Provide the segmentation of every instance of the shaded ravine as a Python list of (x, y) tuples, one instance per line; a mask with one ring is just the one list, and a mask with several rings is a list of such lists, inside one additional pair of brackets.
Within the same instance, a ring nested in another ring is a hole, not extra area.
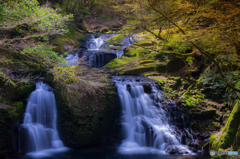
[(42, 82), (38, 82), (36, 85), (36, 90), (31, 93), (28, 102), (26, 110), (24, 115), (24, 119), (23, 124), (20, 125), (19, 146), (19, 152), (26, 152), (30, 155), (37, 157), (41, 157), (50, 155), (52, 153), (67, 150), (67, 149), (63, 144), (59, 137), (57, 127), (57, 114), (56, 103), (52, 88)]

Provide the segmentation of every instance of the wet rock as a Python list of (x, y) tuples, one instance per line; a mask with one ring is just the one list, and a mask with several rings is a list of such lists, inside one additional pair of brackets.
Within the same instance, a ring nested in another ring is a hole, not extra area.
[(202, 140), (208, 140), (210, 136), (208, 133), (200, 133), (202, 134), (198, 134), (198, 138)]
[(109, 45), (109, 49), (113, 50), (117, 50), (117, 47), (113, 45)]
[(151, 93), (152, 89), (150, 84), (149, 83), (145, 83), (143, 86), (145, 93)]
[(206, 143), (209, 142), (209, 139), (206, 139), (202, 142)]
[(105, 28), (102, 28), (101, 33), (105, 33), (109, 32), (109, 29), (107, 27), (103, 27)]
[(186, 145), (186, 139), (187, 139), (186, 135), (182, 135), (181, 142), (182, 144)]
[(178, 148), (177, 147), (173, 145), (169, 145), (166, 150), (166, 153), (173, 154), (177, 153), (178, 152)]
[(109, 30), (116, 31), (118, 31), (122, 29), (123, 24), (121, 23), (117, 23), (113, 24), (113, 25), (109, 27)]
[(125, 44), (123, 43), (117, 43), (113, 45), (117, 46), (123, 46)]
[(130, 93), (131, 91), (131, 87), (129, 83), (127, 86), (127, 89)]

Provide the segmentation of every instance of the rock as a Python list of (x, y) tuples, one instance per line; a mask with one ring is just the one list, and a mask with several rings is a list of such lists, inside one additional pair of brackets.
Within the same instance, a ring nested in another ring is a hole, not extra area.
[[(26, 99), (35, 88), (35, 83), (29, 80), (16, 80), (18, 81), (13, 81), (15, 82), (17, 86), (15, 87), (14, 87), (10, 85), (5, 85), (5, 83), (0, 81), (0, 93), (3, 98), (7, 98), (13, 100)], [(20, 72), (19, 74), (21, 74)]]
[(125, 44), (123, 43), (117, 43), (113, 45), (117, 46), (123, 46)]
[(123, 24), (121, 23), (117, 23), (113, 24), (113, 25), (109, 27), (109, 30), (114, 31), (118, 31), (122, 29)]
[(131, 57), (135, 57), (137, 53), (138, 52), (134, 51), (137, 47), (133, 45), (132, 45), (128, 47), (127, 47), (123, 50), (124, 52), (124, 56)]
[(206, 143), (209, 142), (209, 139), (206, 139), (202, 142)]
[(124, 74), (125, 75), (138, 75), (143, 73), (146, 72), (154, 71), (155, 69), (155, 67), (150, 65), (149, 66), (145, 66), (133, 68), (125, 71)]
[(153, 63), (155, 61), (151, 60), (142, 60), (144, 61), (140, 61), (139, 64), (141, 65), (149, 63)]
[[(105, 66), (107, 64), (112, 60), (118, 57), (117, 56), (116, 54), (111, 52), (97, 51), (96, 52), (90, 51), (85, 51), (85, 54), (80, 58), (78, 62), (80, 66), (87, 66), (85, 65), (93, 67), (98, 68)], [(96, 58), (96, 60), (94, 63), (94, 58)], [(92, 57), (92, 59), (89, 58)]]
[[(108, 84), (106, 77), (98, 72), (98, 70), (92, 68), (81, 66), (76, 66), (76, 72), (81, 72), (80, 76), (84, 76), (90, 78), (87, 80), (91, 81), (94, 85), (94, 90), (93, 85), (89, 84), (87, 85), (80, 81), (78, 84), (73, 83), (71, 84), (66, 84), (64, 87), (59, 85), (60, 84), (52, 79), (53, 74), (49, 74), (47, 78), (48, 83), (52, 83), (54, 89), (55, 97), (61, 111), (59, 116), (59, 120), (61, 124), (64, 136), (61, 137), (65, 145), (71, 147), (83, 147), (96, 144), (103, 144), (107, 143), (111, 144), (109, 137), (110, 137), (111, 126), (113, 125), (115, 120), (119, 115), (120, 106), (119, 105), (120, 101), (117, 97), (116, 90), (113, 90), (113, 85)], [(90, 72), (97, 80), (100, 86), (95, 85), (93, 80), (91, 79)], [(74, 87), (74, 94), (69, 94), (67, 90), (73, 90)], [(66, 100), (70, 98), (73, 100)], [(118, 136), (116, 134), (112, 136)]]
[(184, 61), (182, 59), (174, 57), (169, 57), (168, 62), (162, 63), (157, 65), (157, 70), (158, 72), (162, 72), (164, 73), (167, 72), (165, 71), (174, 73), (176, 72), (183, 68), (185, 65)]
[(102, 28), (101, 33), (105, 33), (109, 32), (109, 29), (107, 27), (103, 27), (105, 28)]
[(117, 50), (117, 47), (113, 45), (109, 45), (109, 49), (113, 50)]
[(181, 143), (185, 145), (186, 143), (186, 139), (187, 139), (186, 135), (182, 135), (181, 142)]
[(177, 153), (178, 151), (178, 150), (177, 146), (171, 145), (169, 145), (166, 150), (166, 153), (173, 154)]
[(147, 93), (151, 93), (152, 89), (150, 84), (148, 83), (144, 83), (143, 87), (146, 94)]

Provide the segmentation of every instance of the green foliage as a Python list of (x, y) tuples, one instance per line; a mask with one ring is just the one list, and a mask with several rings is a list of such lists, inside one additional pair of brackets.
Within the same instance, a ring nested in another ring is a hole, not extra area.
[(110, 45), (120, 43), (125, 36), (124, 34), (121, 34), (114, 36), (108, 39), (107, 42), (109, 42), (108, 45)]
[[(17, 26), (15, 25), (27, 24), (30, 29), (36, 31), (43, 33), (45, 32), (51, 34), (55, 33), (60, 34), (61, 34), (65, 33), (67, 28), (66, 27), (65, 22), (70, 20), (71, 17), (72, 19), (72, 15), (62, 16), (64, 15), (57, 13), (61, 10), (55, 10), (51, 8), (43, 7), (39, 6), (39, 3), (35, 0), (23, 0), (19, 1), (12, 1), (11, 4), (7, 3), (3, 3), (4, 8), (2, 12), (6, 15), (3, 19), (3, 23), (1, 24), (1, 28), (4, 29), (9, 29), (14, 28)], [(19, 29), (20, 33), (23, 30)], [(7, 17), (12, 17), (10, 18)]]
[[(58, 36), (63, 35), (69, 32), (67, 24), (72, 20), (73, 15), (65, 15), (61, 14), (61, 9), (57, 8), (55, 9), (45, 6), (40, 6), (37, 0), (18, 0), (16, 1), (6, 1), (0, 4), (0, 15), (5, 15), (0, 17), (0, 60), (0, 64), (5, 67), (0, 69), (0, 76), (1, 80), (14, 84), (8, 76), (5, 70), (10, 69), (10, 70), (27, 69), (46, 69), (64, 64), (64, 60), (63, 57), (59, 57), (58, 54), (53, 51), (53, 47), (49, 46), (49, 42), (54, 36)], [(42, 43), (38, 42), (41, 41)]]
[[(43, 45), (38, 45), (36, 46), (30, 46), (26, 47), (22, 52), (21, 50), (21, 54), (28, 54), (32, 55), (38, 59), (38, 61), (42, 64), (36, 68), (41, 68), (43, 64), (45, 67), (46, 68), (50, 68), (48, 67), (54, 66), (67, 65), (67, 63), (63, 57), (58, 55), (58, 53), (54, 52), (52, 47), (50, 47)], [(33, 63), (34, 65), (38, 65), (38, 63)]]

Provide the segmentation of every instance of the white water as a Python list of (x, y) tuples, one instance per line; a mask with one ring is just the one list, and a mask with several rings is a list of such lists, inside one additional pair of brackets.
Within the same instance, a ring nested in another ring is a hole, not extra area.
[[(122, 116), (122, 124), (123, 130), (124, 140), (119, 148), (119, 152), (124, 154), (158, 153), (165, 153), (166, 148), (170, 145), (175, 145), (179, 151), (191, 153), (185, 145), (181, 145), (179, 139), (174, 135), (173, 131), (169, 125), (168, 120), (160, 102), (157, 108), (153, 103), (153, 101), (148, 94), (145, 93), (142, 85), (138, 85), (135, 83), (127, 82), (115, 81), (120, 99), (123, 113)], [(154, 92), (155, 98), (163, 98), (163, 94), (157, 90), (154, 86), (151, 87)]]
[(68, 54), (68, 55), (65, 59), (67, 62), (68, 60), (68, 65), (78, 65), (78, 60), (79, 56), (78, 58), (78, 53), (74, 53), (72, 54)]
[(57, 113), (55, 99), (51, 86), (50, 88), (47, 84), (40, 82), (36, 84), (36, 90), (32, 92), (29, 98), (24, 118), (24, 122), (21, 126), (24, 130), (26, 135), (25, 152), (31, 152), (30, 154), (36, 157), (47, 156), (51, 153), (66, 150), (66, 147), (64, 147), (63, 143), (59, 138), (57, 127)]
[(103, 40), (101, 36), (100, 36), (97, 38), (96, 39), (94, 34), (90, 34), (91, 38), (86, 42), (86, 45), (88, 50), (99, 50), (103, 43), (104, 43), (104, 38)]

